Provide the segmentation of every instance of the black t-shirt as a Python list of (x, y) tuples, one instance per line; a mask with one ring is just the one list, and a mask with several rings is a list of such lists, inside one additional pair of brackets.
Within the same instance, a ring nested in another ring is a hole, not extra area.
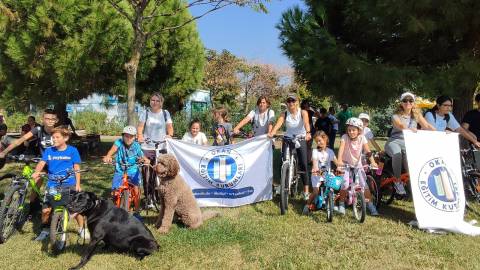
[(469, 130), (477, 136), (477, 138), (480, 138), (480, 111), (478, 110), (472, 110), (468, 112), (467, 112), (464, 117), (462, 121), (462, 123), (466, 123), (469, 124)]
[(45, 126), (38, 126), (36, 127), (30, 131), (37, 139), (37, 143), (36, 143), (39, 150), (39, 153), (42, 154), (45, 149), (53, 146), (53, 142), (51, 134), (46, 131), (44, 127)]
[(328, 117), (324, 117), (326, 118), (318, 118), (316, 122), (315, 123), (315, 128), (317, 131), (321, 130), (325, 132), (328, 136), (333, 126), (333, 124), (330, 118)]

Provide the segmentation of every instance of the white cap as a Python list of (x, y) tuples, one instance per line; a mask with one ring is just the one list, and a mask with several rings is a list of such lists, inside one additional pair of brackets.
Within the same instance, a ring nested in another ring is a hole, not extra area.
[(400, 100), (402, 100), (407, 97), (410, 97), (415, 100), (415, 95), (413, 93), (409, 92), (406, 92), (401, 95)]
[(358, 117), (360, 119), (365, 119), (369, 121), (370, 121), (370, 118), (368, 114), (366, 113), (360, 113)]
[(133, 126), (128, 126), (124, 127), (122, 134), (127, 134), (134, 135), (134, 137), (137, 133), (137, 131), (135, 127)]

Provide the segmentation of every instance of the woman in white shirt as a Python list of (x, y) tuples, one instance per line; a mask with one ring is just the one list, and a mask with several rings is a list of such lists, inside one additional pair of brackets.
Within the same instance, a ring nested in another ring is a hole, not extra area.
[(257, 103), (257, 109), (250, 111), (248, 115), (238, 123), (235, 127), (233, 131), (234, 134), (239, 134), (242, 127), (249, 123), (251, 123), (254, 136), (258, 136), (268, 134), (272, 129), (275, 113), (274, 115), (274, 111), (270, 109), (270, 102), (267, 97), (262, 95), (258, 98)]
[(208, 141), (205, 134), (202, 132), (200, 132), (201, 126), (201, 122), (197, 119), (195, 119), (190, 122), (189, 127), (189, 131), (185, 133), (182, 139), (182, 141), (188, 142), (193, 144), (202, 145), (208, 145)]

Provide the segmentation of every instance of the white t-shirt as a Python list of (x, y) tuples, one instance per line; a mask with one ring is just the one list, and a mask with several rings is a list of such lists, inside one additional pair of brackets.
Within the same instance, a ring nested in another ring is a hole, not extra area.
[[(163, 110), (156, 113), (146, 110), (141, 114), (139, 118), (139, 122), (145, 123), (143, 136), (146, 141), (148, 139), (154, 141), (162, 141), (165, 139), (166, 131), (166, 124), (171, 124), (172, 120), (168, 111), (165, 110), (165, 116)], [(143, 142), (142, 149), (147, 150), (155, 150), (155, 145), (152, 143), (148, 144)], [(146, 117), (147, 111), (148, 113), (148, 117)], [(166, 122), (164, 121), (166, 117)], [(164, 143), (160, 145), (165, 145)]]
[(374, 136), (370, 128), (366, 127), (364, 127), (363, 130), (363, 134), (366, 138), (366, 139), (370, 141), (371, 140), (375, 137)]
[(333, 128), (333, 130), (337, 130), (338, 132), (338, 124), (337, 120), (338, 121), (336, 117), (333, 114), (329, 114), (328, 116), (332, 122), (333, 124), (332, 130)]
[(428, 111), (425, 115), (425, 119), (432, 125), (435, 127), (437, 131), (445, 131), (447, 127), (453, 131), (454, 131), (460, 127), (460, 125), (452, 113), (449, 112), (449, 118), (450, 116), (448, 123), (447, 122), (444, 118), (444, 116), (439, 116), (441, 115), (436, 114), (436, 118), (434, 118), (432, 113)]
[[(268, 127), (270, 123), (273, 123), (275, 114), (273, 110), (269, 109), (262, 113), (259, 113), (258, 109), (250, 111), (250, 112), (247, 116), (251, 122), (253, 118), (254, 120), (253, 127), (253, 131), (255, 136), (259, 136), (268, 133)], [(267, 117), (267, 113), (268, 111), (268, 115)]]
[(320, 151), (317, 149), (313, 149), (312, 152), (312, 160), (316, 160), (318, 163), (318, 168), (326, 167), (327, 171), (331, 169), (331, 162), (333, 162), (335, 158), (335, 156), (334, 151), (329, 148), (324, 149), (326, 150)]
[(203, 132), (199, 132), (195, 137), (192, 137), (192, 135), (190, 132), (186, 132), (183, 137), (182, 140), (183, 141), (199, 145), (205, 145), (209, 142), (208, 141), (205, 134)]
[(302, 110), (298, 109), (296, 114), (294, 117), (287, 109), (287, 116), (285, 120), (286, 130), (285, 136), (289, 137), (302, 136), (306, 136), (306, 131), (302, 117), (301, 111)]

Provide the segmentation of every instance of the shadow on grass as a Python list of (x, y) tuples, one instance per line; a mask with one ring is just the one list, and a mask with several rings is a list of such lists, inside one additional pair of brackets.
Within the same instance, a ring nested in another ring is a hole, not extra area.
[(416, 219), (415, 213), (396, 206), (394, 205), (387, 205), (380, 208), (379, 207), (380, 218), (390, 219), (391, 220), (397, 222), (401, 222), (406, 224), (411, 221)]

